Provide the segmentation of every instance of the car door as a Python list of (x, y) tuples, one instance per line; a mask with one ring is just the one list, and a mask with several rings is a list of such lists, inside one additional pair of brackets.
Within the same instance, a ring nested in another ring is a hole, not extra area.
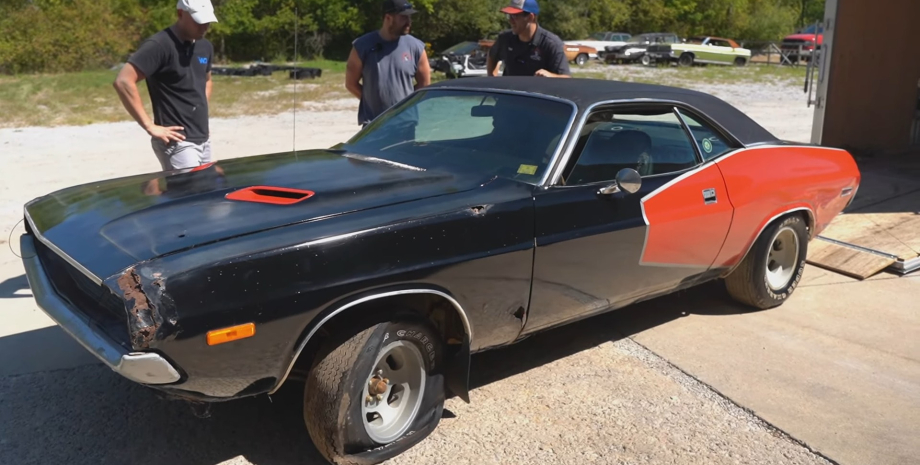
[(720, 63), (727, 64), (732, 64), (736, 55), (734, 49), (729, 42), (721, 39), (713, 39), (711, 43), (715, 52), (714, 55), (714, 60)]
[[(536, 331), (569, 320), (633, 302), (644, 296), (677, 288), (708, 271), (721, 248), (730, 226), (732, 211), (721, 174), (715, 164), (703, 165), (698, 148), (674, 107), (666, 104), (647, 104), (640, 106), (614, 106), (597, 109), (588, 115), (568, 163), (556, 183), (535, 193), (536, 222), (535, 229), (536, 243), (531, 303), (524, 332)], [(641, 175), (641, 185), (637, 192), (600, 193), (603, 189), (615, 183), (617, 173), (624, 169), (633, 169)]]

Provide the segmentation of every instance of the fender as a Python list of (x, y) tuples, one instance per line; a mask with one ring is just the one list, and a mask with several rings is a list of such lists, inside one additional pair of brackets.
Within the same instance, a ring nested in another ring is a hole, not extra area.
[(728, 267), (726, 271), (719, 276), (723, 278), (732, 273), (745, 259), (765, 229), (776, 220), (780, 218), (796, 212), (807, 212), (808, 216), (806, 221), (809, 231), (809, 240), (812, 240), (818, 234), (815, 228), (816, 220), (815, 214), (810, 206), (798, 206), (791, 208), (787, 208), (769, 218), (760, 227), (756, 235), (751, 239), (744, 252), (735, 263)]
[(445, 298), (455, 309), (463, 324), (465, 334), (463, 342), (458, 350), (449, 358), (448, 367), (445, 373), (445, 384), (448, 389), (469, 404), (469, 381), (470, 351), (473, 335), (472, 328), (467, 314), (457, 300), (445, 292), (433, 289), (419, 288), (414, 288), (375, 293), (346, 303), (327, 314), (317, 323), (310, 328), (306, 336), (299, 344), (285, 373), (268, 394), (271, 395), (278, 391), (290, 374), (300, 355), (311, 339), (322, 326), (338, 315), (351, 308), (374, 300), (402, 295), (415, 294), (432, 294)]

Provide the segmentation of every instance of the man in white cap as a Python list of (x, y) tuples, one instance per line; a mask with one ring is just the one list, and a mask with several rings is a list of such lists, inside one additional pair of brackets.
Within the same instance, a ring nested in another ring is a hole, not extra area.
[[(152, 145), (163, 170), (195, 167), (211, 162), (209, 128), (209, 102), (211, 91), (211, 70), (214, 46), (204, 37), (211, 23), (218, 22), (210, 0), (177, 0), (177, 21), (169, 27), (144, 40), (119, 73), (113, 85), (126, 110), (151, 137)], [(136, 83), (146, 78), (153, 110), (153, 121), (145, 111)]]

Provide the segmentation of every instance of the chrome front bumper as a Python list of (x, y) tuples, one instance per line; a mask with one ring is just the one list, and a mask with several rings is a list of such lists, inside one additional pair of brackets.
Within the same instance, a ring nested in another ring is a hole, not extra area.
[(181, 377), (177, 370), (163, 357), (153, 352), (130, 352), (126, 350), (96, 328), (89, 318), (59, 295), (50, 281), (36, 251), (33, 235), (22, 235), (20, 240), (22, 259), (31, 290), (38, 306), (62, 328), (84, 347), (117, 373), (133, 381), (144, 384), (167, 384), (179, 381)]

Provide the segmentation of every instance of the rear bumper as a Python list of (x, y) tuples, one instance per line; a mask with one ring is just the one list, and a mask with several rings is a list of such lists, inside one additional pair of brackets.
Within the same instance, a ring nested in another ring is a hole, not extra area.
[(152, 352), (129, 352), (112, 340), (94, 325), (91, 319), (74, 307), (57, 293), (38, 257), (34, 242), (35, 238), (30, 235), (22, 235), (20, 240), (22, 259), (31, 290), (38, 306), (65, 331), (84, 347), (117, 373), (133, 381), (144, 384), (167, 384), (179, 381), (181, 377), (178, 371), (164, 357)]

